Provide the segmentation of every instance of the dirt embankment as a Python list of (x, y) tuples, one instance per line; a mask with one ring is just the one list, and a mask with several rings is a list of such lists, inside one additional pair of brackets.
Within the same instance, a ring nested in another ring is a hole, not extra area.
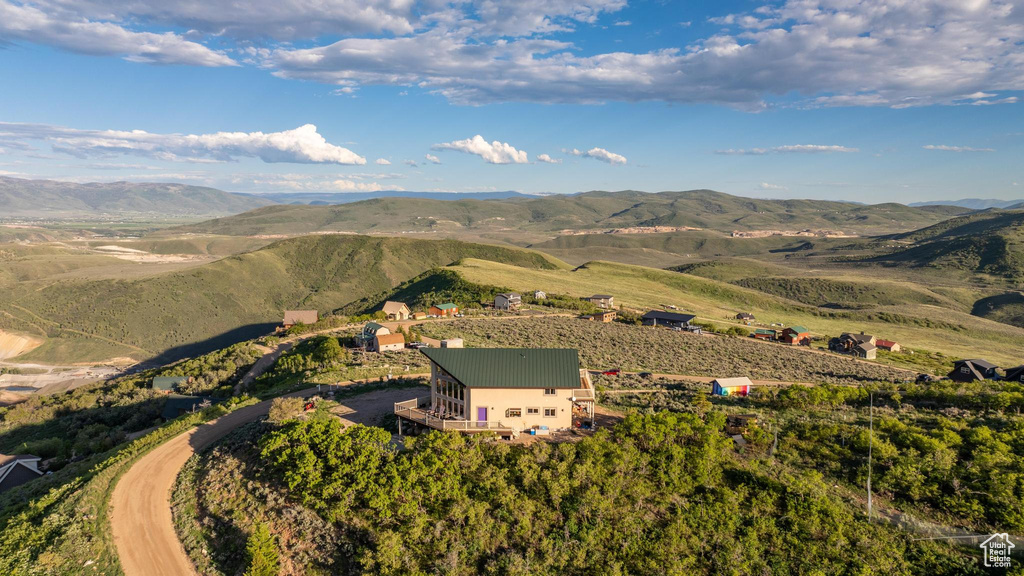
[(27, 352), (37, 347), (42, 344), (42, 340), (25, 335), (6, 332), (0, 330), (0, 360), (11, 358)]

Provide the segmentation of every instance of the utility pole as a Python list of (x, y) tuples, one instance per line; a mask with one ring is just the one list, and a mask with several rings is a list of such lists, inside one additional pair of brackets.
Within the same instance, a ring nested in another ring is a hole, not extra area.
[(869, 523), (872, 515), (872, 493), (871, 484), (872, 462), (873, 434), (873, 392), (869, 391), (869, 447), (868, 464), (867, 487), (867, 510)]

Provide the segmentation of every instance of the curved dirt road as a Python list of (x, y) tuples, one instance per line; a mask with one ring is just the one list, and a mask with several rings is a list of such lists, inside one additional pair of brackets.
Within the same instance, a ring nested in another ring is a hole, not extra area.
[[(119, 480), (112, 495), (109, 516), (114, 541), (125, 576), (180, 576), (196, 574), (192, 561), (187, 555), (174, 530), (170, 501), (172, 487), (182, 467), (192, 455), (223, 437), (237, 427), (266, 415), (271, 405), (271, 400), (236, 410), (214, 421), (192, 429), (159, 446), (136, 462)], [(411, 399), (424, 392), (417, 388), (375, 390), (344, 400), (343, 418), (353, 423), (369, 423), (377, 417), (392, 410), (395, 402)], [(312, 388), (290, 394), (285, 396), (309, 396), (317, 392)]]

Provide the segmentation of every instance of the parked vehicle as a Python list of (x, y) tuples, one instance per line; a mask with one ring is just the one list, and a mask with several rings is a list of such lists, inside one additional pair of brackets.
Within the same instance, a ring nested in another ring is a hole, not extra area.
[(640, 372), (639, 375), (641, 378), (648, 379), (653, 377), (653, 374), (650, 372)]
[(425, 343), (421, 342), (410, 342), (406, 344), (406, 349), (415, 349), (426, 348), (430, 346)]
[(615, 368), (617, 369), (613, 369), (607, 370), (602, 372), (603, 375), (612, 376), (616, 376), (620, 375), (621, 371), (622, 370)]

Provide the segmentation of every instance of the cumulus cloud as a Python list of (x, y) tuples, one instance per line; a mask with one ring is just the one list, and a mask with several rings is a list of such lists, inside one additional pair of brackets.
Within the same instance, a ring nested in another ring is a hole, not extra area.
[(958, 152), (994, 152), (995, 150), (991, 148), (979, 148), (964, 146), (934, 145), (926, 145), (922, 147), (927, 150)]
[(434, 164), (441, 164), (441, 160), (436, 156), (428, 153), (424, 156), (426, 160)]
[(517, 149), (509, 144), (498, 141), (488, 142), (479, 134), (471, 138), (447, 143), (434, 144), (431, 149), (440, 150), (454, 150), (479, 156), (489, 163), (494, 164), (519, 164), (528, 162), (527, 152)]
[(774, 184), (766, 182), (759, 183), (759, 188), (762, 190), (776, 191), (783, 190), (787, 190), (787, 187), (782, 185)]
[(541, 154), (536, 157), (539, 162), (553, 164), (561, 164), (563, 160), (559, 159), (553, 159), (550, 155), (546, 154)]
[(411, 167), (418, 167), (418, 163), (416, 161), (409, 159), (407, 159), (403, 161), (403, 165), (404, 164)]
[(51, 143), (53, 150), (82, 158), (123, 154), (146, 156), (160, 159), (197, 162), (228, 161), (242, 157), (255, 157), (269, 163), (283, 162), (298, 163), (323, 163), (349, 165), (361, 165), (366, 163), (366, 159), (346, 148), (330, 144), (318, 133), (315, 125), (309, 124), (290, 130), (269, 133), (257, 132), (219, 132), (208, 134), (159, 134), (138, 130), (127, 131), (113, 130), (85, 130), (56, 126), (19, 123), (0, 123), (0, 139), (42, 140)]
[(609, 151), (603, 148), (595, 147), (586, 151), (582, 151), (578, 149), (564, 150), (565, 153), (575, 156), (593, 158), (611, 164), (616, 164), (621, 165), (627, 163), (627, 159), (623, 156)]
[(768, 148), (734, 149), (715, 150), (715, 154), (724, 155), (758, 155), (775, 154), (798, 153), (812, 154), (817, 153), (850, 153), (859, 152), (858, 148), (836, 145), (784, 145)]
[(375, 164), (380, 165), (391, 165), (390, 161), (384, 158), (377, 158), (379, 159), (375, 160)]
[(50, 45), (60, 49), (86, 54), (109, 56), (121, 56), (130, 61), (163, 64), (180, 64), (213, 67), (238, 65), (229, 56), (173, 33), (133, 32), (111, 22), (98, 22), (79, 17), (72, 17), (67, 14), (48, 12), (29, 4), (15, 4), (6, 0), (0, 0), (0, 46), (5, 41), (23, 41)]

